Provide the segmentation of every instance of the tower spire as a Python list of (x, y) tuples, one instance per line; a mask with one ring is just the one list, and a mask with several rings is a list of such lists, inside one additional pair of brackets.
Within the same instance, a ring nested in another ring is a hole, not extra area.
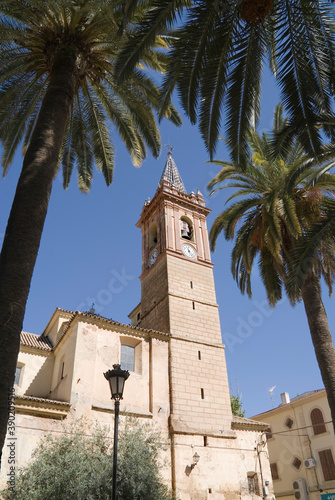
[(167, 160), (161, 177), (160, 182), (165, 181), (172, 185), (176, 189), (180, 192), (187, 194), (185, 188), (177, 167), (172, 157), (172, 146), (168, 145), (169, 150), (167, 156)]

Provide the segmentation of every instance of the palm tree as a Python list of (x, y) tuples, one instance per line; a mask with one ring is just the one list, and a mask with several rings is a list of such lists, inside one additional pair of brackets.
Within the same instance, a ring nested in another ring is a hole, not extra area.
[[(50, 3), (43, 0), (2, 0), (0, 4), (0, 137), (3, 147), (2, 166), (6, 172), (19, 145), (23, 144), (24, 160), (4, 239), (0, 260), (0, 451), (4, 442), (8, 412), (8, 395), (13, 385), (21, 331), (25, 308), (46, 214), (53, 181), (61, 163), (63, 170), (64, 188), (68, 186), (73, 166), (77, 166), (79, 187), (86, 192), (90, 187), (94, 162), (103, 175), (108, 185), (113, 181), (114, 153), (111, 135), (113, 129), (119, 134), (130, 154), (134, 165), (139, 166), (146, 155), (147, 146), (155, 157), (159, 155), (161, 144), (154, 113), (158, 105), (158, 89), (142, 69), (135, 69), (124, 84), (116, 84), (114, 76), (114, 61), (126, 38), (118, 34), (123, 15), (122, 2), (107, 0), (54, 0)], [(155, 70), (164, 68), (165, 56), (151, 49), (143, 53), (143, 64)], [(178, 114), (171, 104), (166, 116), (176, 124), (181, 124)], [(133, 16), (134, 20), (144, 13), (138, 8)], [(133, 26), (129, 24), (129, 34)]]
[(335, 175), (328, 171), (334, 166), (335, 149), (332, 145), (324, 146), (321, 155), (323, 165), (319, 165), (319, 159), (307, 154), (297, 139), (283, 142), (281, 133), (288, 122), (282, 118), (282, 108), (280, 104), (275, 111), (273, 138), (264, 133), (261, 138), (255, 130), (249, 132), (249, 142), (252, 155), (244, 171), (237, 165), (220, 161), (214, 161), (223, 168), (208, 186), (213, 192), (226, 188), (232, 188), (236, 191), (226, 200), (229, 205), (215, 220), (210, 232), (211, 247), (214, 251), (218, 235), (223, 231), (226, 239), (236, 239), (232, 254), (232, 273), (242, 293), (252, 294), (251, 285), (251, 274), (255, 258), (258, 257), (259, 271), (271, 306), (281, 299), (284, 287), (292, 304), (301, 299), (304, 304), (317, 359), (325, 387), (335, 429), (335, 352), (325, 310), (321, 296), (320, 277), (323, 276), (331, 294), (335, 271), (335, 243), (334, 234), (326, 233), (319, 239), (316, 252), (309, 255), (309, 259), (302, 272), (299, 272), (300, 282), (293, 278), (297, 264), (297, 249), (306, 245), (306, 241), (313, 226), (322, 222), (330, 207), (334, 209)]
[[(170, 48), (168, 69), (162, 85), (161, 112), (165, 113), (172, 91), (177, 88), (182, 106), (193, 124), (198, 120), (201, 133), (211, 157), (215, 151), (224, 111), (225, 116), (226, 134), (233, 163), (245, 164), (248, 152), (247, 135), (249, 125), (258, 120), (260, 109), (261, 83), (264, 65), (268, 62), (281, 90), (281, 98), (289, 115), (288, 130), (298, 135), (301, 143), (306, 151), (313, 156), (320, 154), (322, 142), (320, 125), (330, 138), (334, 138), (335, 124), (331, 106), (334, 94), (334, 53), (333, 8), (329, 2), (316, 0), (185, 0), (154, 0), (151, 8), (120, 54), (116, 67), (116, 73), (121, 81), (127, 77), (147, 47), (153, 44), (156, 37), (177, 25)], [(137, 0), (125, 2), (125, 11), (133, 9)]]

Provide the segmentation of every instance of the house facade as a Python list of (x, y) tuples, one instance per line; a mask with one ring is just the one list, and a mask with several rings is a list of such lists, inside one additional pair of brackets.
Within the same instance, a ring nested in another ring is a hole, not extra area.
[(308, 392), (291, 399), (288, 393), (281, 394), (282, 404), (272, 410), (256, 415), (255, 419), (268, 422), (270, 426), (267, 432), (267, 436), (273, 483), (276, 497), (289, 500), (296, 499), (300, 493), (299, 500), (321, 500), (322, 495), (335, 495), (335, 439), (330, 411), (325, 390), (323, 389)]
[[(181, 500), (260, 498), (274, 498), (265, 435), (266, 423), (232, 416), (224, 348), (222, 341), (206, 221), (209, 211), (200, 192), (187, 194), (170, 151), (156, 192), (152, 200), (145, 203), (137, 225), (142, 233), (141, 303), (129, 314), (130, 324), (126, 325), (97, 315), (92, 308), (89, 312), (56, 310), (42, 334), (22, 333), (15, 389), (16, 467), (27, 463), (41, 436), (48, 432), (63, 432), (63, 425), (84, 416), (89, 427), (95, 422), (107, 426), (112, 436), (114, 418), (109, 386), (102, 374), (117, 363), (130, 371), (120, 409), (121, 418), (129, 415), (152, 422), (161, 432), (166, 448), (167, 466), (162, 472), (167, 484), (174, 489)], [(8, 479), (9, 447), (5, 448), (0, 479), (3, 485)], [(194, 465), (194, 453), (200, 456), (198, 464)]]

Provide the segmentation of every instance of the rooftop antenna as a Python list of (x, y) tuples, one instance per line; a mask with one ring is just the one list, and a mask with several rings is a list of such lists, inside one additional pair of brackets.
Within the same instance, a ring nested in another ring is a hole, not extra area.
[(269, 398), (268, 398), (270, 401), (272, 408), (274, 408), (273, 396), (273, 392), (276, 387), (277, 386), (274, 386), (268, 389), (269, 394)]

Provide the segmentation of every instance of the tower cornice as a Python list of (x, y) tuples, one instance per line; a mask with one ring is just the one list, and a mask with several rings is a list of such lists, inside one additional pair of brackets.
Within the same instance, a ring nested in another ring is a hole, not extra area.
[(141, 216), (136, 225), (137, 227), (141, 226), (140, 222), (144, 222), (150, 219), (157, 208), (163, 202), (169, 202), (173, 205), (178, 204), (179, 207), (184, 208), (193, 212), (196, 214), (200, 214), (206, 217), (212, 211), (205, 206), (205, 202), (202, 195), (198, 190), (197, 194), (192, 192), (189, 194), (183, 193), (179, 191), (166, 181), (164, 179), (156, 191), (154, 198), (150, 201), (146, 201), (142, 210)]

